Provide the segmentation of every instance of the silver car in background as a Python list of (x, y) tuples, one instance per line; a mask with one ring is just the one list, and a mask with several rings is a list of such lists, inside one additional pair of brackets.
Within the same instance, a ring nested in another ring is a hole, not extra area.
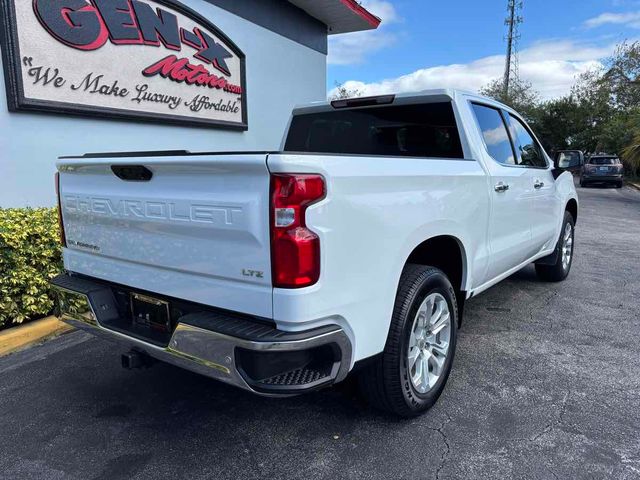
[(585, 162), (581, 170), (580, 181), (580, 186), (585, 187), (591, 184), (600, 183), (613, 184), (617, 188), (623, 187), (623, 176), (624, 168), (619, 158), (614, 155), (591, 155)]

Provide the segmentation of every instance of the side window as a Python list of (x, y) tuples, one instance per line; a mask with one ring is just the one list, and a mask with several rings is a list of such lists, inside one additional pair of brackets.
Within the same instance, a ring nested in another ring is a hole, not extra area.
[(496, 162), (506, 165), (515, 165), (516, 163), (512, 146), (506, 126), (502, 116), (499, 110), (489, 107), (477, 104), (472, 104), (473, 109), (486, 145), (489, 153)]
[(535, 167), (547, 167), (547, 163), (544, 157), (542, 149), (529, 132), (522, 122), (509, 114), (512, 134), (516, 148), (517, 162), (519, 165)]

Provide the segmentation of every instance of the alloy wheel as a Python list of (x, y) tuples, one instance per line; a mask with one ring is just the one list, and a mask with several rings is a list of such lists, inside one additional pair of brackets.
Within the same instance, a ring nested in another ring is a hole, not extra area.
[(571, 223), (567, 223), (563, 234), (562, 249), (562, 265), (564, 270), (567, 270), (570, 264), (572, 256), (573, 250), (573, 228)]
[(407, 363), (412, 384), (418, 393), (424, 394), (432, 389), (442, 374), (449, 350), (451, 335), (451, 316), (448, 304), (444, 296), (438, 293), (432, 293), (423, 301), (418, 310), (413, 323), (409, 343)]

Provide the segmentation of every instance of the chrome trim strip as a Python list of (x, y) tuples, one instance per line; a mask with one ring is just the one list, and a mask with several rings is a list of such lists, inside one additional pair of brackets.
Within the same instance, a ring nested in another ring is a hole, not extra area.
[(235, 348), (240, 347), (248, 350), (282, 352), (308, 349), (318, 346), (334, 343), (340, 347), (342, 356), (339, 369), (333, 384), (341, 381), (347, 376), (350, 367), (352, 352), (351, 344), (345, 332), (340, 328), (336, 330), (296, 341), (270, 342), (259, 342), (242, 339), (182, 323), (178, 324), (172, 336), (168, 346), (164, 348), (104, 327), (99, 322), (87, 295), (52, 284), (58, 298), (56, 313), (61, 320), (79, 329), (87, 331), (96, 336), (119, 343), (128, 348), (135, 348), (157, 359), (244, 389), (261, 395), (272, 396), (274, 395), (258, 392), (247, 384), (235, 366)]

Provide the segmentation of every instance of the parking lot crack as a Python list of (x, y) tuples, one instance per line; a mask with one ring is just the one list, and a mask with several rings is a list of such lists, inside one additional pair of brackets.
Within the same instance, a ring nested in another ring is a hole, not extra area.
[(549, 323), (549, 329), (550, 331), (554, 329), (554, 317), (550, 315), (538, 320), (534, 317), (536, 312), (539, 312), (541, 305), (548, 307), (554, 298), (558, 297), (558, 293), (554, 291), (547, 295), (538, 297), (531, 302), (527, 310), (530, 324), (535, 324), (542, 325), (546, 319)]
[(441, 460), (439, 465), (436, 471), (435, 478), (436, 480), (440, 480), (440, 474), (446, 463), (451, 450), (448, 438), (444, 430), (447, 424), (451, 422), (452, 418), (447, 412), (447, 419), (437, 428), (433, 430), (439, 433), (442, 438), (445, 448), (441, 456)]
[(539, 439), (553, 430), (564, 423), (564, 416), (566, 412), (566, 408), (568, 400), (570, 395), (570, 391), (566, 391), (562, 400), (557, 418), (553, 421), (547, 424), (541, 432), (537, 434), (530, 438), (530, 442), (535, 442)]

